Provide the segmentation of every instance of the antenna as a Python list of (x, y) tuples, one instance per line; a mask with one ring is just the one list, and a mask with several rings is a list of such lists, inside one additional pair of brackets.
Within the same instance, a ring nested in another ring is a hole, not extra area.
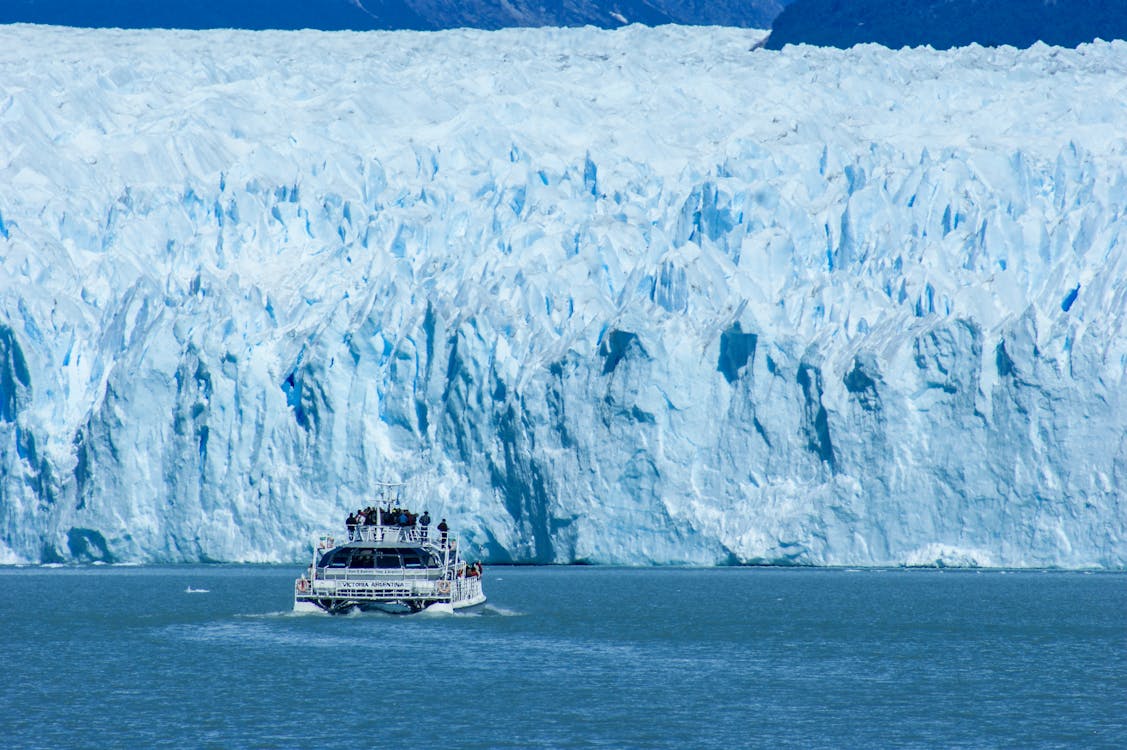
[(402, 506), (402, 490), (406, 486), (404, 482), (374, 482), (375, 487), (378, 500), (377, 504), (388, 504), (388, 507), (392, 503)]

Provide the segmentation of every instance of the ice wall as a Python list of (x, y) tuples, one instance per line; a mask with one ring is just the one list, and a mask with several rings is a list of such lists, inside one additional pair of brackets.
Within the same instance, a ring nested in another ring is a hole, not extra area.
[(944, 564), (1123, 567), (1127, 562), (1127, 329), (1127, 139), (1127, 45), (987, 50), (759, 50), (760, 32), (685, 28), (369, 34), (81, 31), (0, 26), (0, 561), (300, 560), (311, 536), (370, 500), (375, 480), (407, 479), (432, 515), (444, 515), (486, 559), (657, 563)]

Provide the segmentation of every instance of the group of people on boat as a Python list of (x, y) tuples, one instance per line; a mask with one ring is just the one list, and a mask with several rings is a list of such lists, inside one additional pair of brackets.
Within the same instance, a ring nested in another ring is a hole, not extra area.
[(463, 569), (458, 572), (458, 577), (481, 577), (483, 568), (481, 561), (478, 561), (473, 563), (466, 563)]
[[(387, 526), (416, 529), (422, 542), (428, 541), (429, 526), (432, 520), (428, 511), (424, 510), (422, 515), (415, 514), (405, 507), (391, 507), (390, 502), (387, 508), (369, 506), (349, 514), (345, 522), (350, 542), (359, 536), (358, 528), (362, 526)], [(449, 528), (444, 517), (436, 527), (440, 534), (440, 542), (443, 547), (447, 545)]]

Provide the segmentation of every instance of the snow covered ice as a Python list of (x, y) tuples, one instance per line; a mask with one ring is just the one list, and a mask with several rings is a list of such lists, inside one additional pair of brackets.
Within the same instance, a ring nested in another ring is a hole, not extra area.
[(0, 26), (0, 561), (304, 560), (313, 532), (339, 527), (349, 510), (371, 502), (374, 481), (402, 478), (489, 560), (688, 563), (747, 562), (1107, 567), (1127, 566), (1127, 219), (1127, 44), (1106, 42), (1066, 49), (755, 49), (763, 33), (712, 28), (413, 33), (86, 31)]

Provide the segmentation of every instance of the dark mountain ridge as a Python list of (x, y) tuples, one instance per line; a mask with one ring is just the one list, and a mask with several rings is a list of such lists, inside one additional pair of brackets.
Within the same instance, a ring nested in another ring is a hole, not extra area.
[(436, 30), (465, 27), (487, 29), (546, 26), (593, 26), (610, 29), (629, 23), (703, 25), (716, 25), (766, 29), (788, 0), (238, 0), (198, 0), (176, 3), (159, 3), (152, 0), (6, 0), (0, 4), (0, 23), (31, 23), (83, 27), (207, 29), (211, 28), (359, 30)]
[(1072, 47), (1100, 38), (1106, 40), (1127, 38), (1127, 1), (1118, 0), (796, 0), (784, 9), (774, 21), (767, 48), (779, 49), (788, 44), (808, 44), (818, 46), (845, 48), (864, 43), (876, 43), (891, 48), (926, 46), (942, 49), (969, 45), (1029, 47), (1039, 41), (1050, 45)]

